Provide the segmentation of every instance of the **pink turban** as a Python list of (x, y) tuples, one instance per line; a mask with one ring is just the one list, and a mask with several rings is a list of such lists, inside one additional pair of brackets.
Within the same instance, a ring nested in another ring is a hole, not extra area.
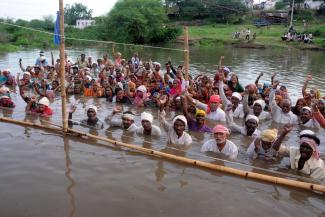
[(219, 133), (230, 134), (229, 129), (222, 125), (217, 125), (213, 128), (212, 132), (215, 133)]

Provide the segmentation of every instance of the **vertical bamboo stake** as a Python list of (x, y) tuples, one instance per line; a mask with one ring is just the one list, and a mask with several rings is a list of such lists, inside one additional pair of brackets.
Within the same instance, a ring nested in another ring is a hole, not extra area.
[(188, 28), (186, 25), (184, 28), (184, 60), (185, 76), (185, 80), (189, 81), (189, 46), (188, 42), (189, 38), (188, 33)]
[(67, 133), (68, 125), (66, 109), (66, 99), (65, 80), (65, 47), (64, 28), (64, 15), (63, 0), (59, 0), (60, 20), (60, 65), (61, 85), (61, 97), (62, 111), (62, 115), (63, 131)]

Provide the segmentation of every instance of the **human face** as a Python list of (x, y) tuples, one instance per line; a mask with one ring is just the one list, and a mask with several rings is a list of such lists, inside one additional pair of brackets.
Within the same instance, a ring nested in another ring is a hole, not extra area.
[(235, 84), (239, 81), (238, 80), (236, 75), (232, 75), (231, 77), (231, 81), (234, 85)]
[(42, 112), (44, 111), (46, 106), (41, 104), (38, 104), (38, 109), (41, 113)]
[(174, 123), (174, 129), (176, 133), (179, 137), (182, 136), (185, 129), (185, 124), (184, 122), (180, 120), (176, 120)]
[(231, 103), (234, 105), (238, 105), (239, 103), (239, 99), (236, 97), (231, 97)]
[(305, 123), (310, 120), (312, 116), (310, 111), (306, 109), (302, 109), (301, 113), (300, 114), (300, 120), (304, 123)]
[(96, 118), (96, 114), (95, 110), (91, 108), (92, 109), (88, 109), (87, 114), (88, 119), (95, 119)]
[(284, 100), (281, 107), (283, 113), (289, 113), (291, 110), (291, 104), (288, 100)]
[(110, 88), (106, 88), (105, 91), (106, 95), (110, 96), (114, 95), (112, 93), (112, 91)]
[(271, 148), (273, 143), (274, 142), (269, 142), (261, 140), (262, 148), (265, 150), (267, 150)]
[(217, 144), (224, 144), (226, 141), (226, 135), (225, 133), (217, 132), (218, 133), (214, 133), (214, 137), (216, 141)]
[(259, 116), (262, 111), (262, 106), (260, 104), (256, 103), (255, 103), (253, 107), (253, 112), (255, 116)]
[(139, 91), (136, 91), (138, 97), (143, 98), (143, 92)]
[(123, 99), (124, 93), (121, 89), (120, 92), (119, 90), (116, 96), (118, 99)]
[(151, 123), (147, 120), (143, 120), (141, 121), (142, 127), (143, 127), (145, 131), (150, 131), (151, 129)]
[(196, 120), (198, 124), (203, 125), (205, 122), (205, 116), (201, 114), (200, 114), (196, 116)]
[(210, 109), (212, 112), (217, 110), (217, 109), (219, 105), (218, 103), (213, 102), (211, 103), (210, 104)]
[(256, 121), (251, 119), (250, 119), (245, 122), (245, 123), (247, 131), (247, 135), (250, 136), (253, 134), (256, 129), (258, 125)]
[(312, 148), (308, 145), (310, 144), (304, 143), (303, 142), (300, 146), (300, 150), (301, 158), (307, 160), (312, 156), (313, 152)]
[(122, 124), (124, 129), (128, 129), (134, 121), (130, 119), (123, 117), (122, 118)]
[(177, 81), (173, 81), (173, 88), (177, 88), (178, 84), (178, 82)]

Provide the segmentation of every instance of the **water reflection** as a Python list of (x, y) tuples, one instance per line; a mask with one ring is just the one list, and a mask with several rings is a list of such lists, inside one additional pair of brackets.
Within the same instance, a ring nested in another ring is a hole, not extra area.
[(70, 151), (69, 138), (67, 137), (63, 137), (64, 146), (65, 158), (65, 165), (66, 167), (65, 176), (68, 180), (69, 181), (69, 185), (67, 186), (66, 191), (69, 197), (69, 204), (70, 204), (69, 208), (70, 208), (68, 217), (74, 217), (75, 215), (76, 205), (75, 198), (73, 190), (74, 186), (75, 188), (76, 183), (71, 175), (71, 170), (72, 172), (71, 165), (72, 167), (72, 162), (70, 158)]

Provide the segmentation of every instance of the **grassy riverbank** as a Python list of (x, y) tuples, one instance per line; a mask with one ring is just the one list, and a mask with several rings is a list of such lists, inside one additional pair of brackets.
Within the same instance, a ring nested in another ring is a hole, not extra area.
[[(317, 24), (311, 25), (308, 29), (308, 31), (312, 32), (314, 36), (314, 44), (309, 45), (299, 42), (284, 42), (280, 39), (283, 34), (289, 28), (282, 25), (273, 25), (269, 27), (262, 27), (258, 28), (252, 25), (236, 25), (216, 24), (211, 25), (195, 26), (189, 26), (189, 34), (191, 42), (192, 43), (203, 45), (210, 45), (213, 43), (220, 43), (233, 44), (238, 47), (266, 48), (273, 47), (293, 47), (303, 49), (325, 49), (325, 24)], [(245, 41), (243, 35), (240, 36), (240, 39), (233, 39), (234, 32), (239, 31), (245, 30), (246, 28), (250, 28), (252, 33), (256, 32), (256, 39), (249, 42)], [(305, 31), (302, 25), (298, 25), (294, 28), (299, 32)]]

